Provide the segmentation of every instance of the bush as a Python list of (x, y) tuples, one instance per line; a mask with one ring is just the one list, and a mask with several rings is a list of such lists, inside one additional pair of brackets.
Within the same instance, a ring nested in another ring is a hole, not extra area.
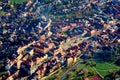
[(91, 66), (95, 67), (96, 66), (96, 62), (92, 61), (91, 64)]
[(119, 59), (114, 63), (119, 66), (120, 66), (120, 59)]

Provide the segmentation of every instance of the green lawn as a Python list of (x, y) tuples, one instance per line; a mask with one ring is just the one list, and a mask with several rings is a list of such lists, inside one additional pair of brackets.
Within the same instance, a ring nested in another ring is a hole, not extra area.
[(107, 71), (112, 70), (116, 71), (120, 69), (120, 67), (116, 66), (115, 64), (111, 64), (106, 62), (99, 62), (95, 65), (97, 66), (95, 67), (100, 74), (104, 77), (110, 73)]
[(27, 2), (29, 0), (11, 0), (11, 3), (14, 4), (14, 3), (17, 4), (22, 4), (23, 2)]
[(110, 73), (108, 71), (96, 70), (104, 77)]
[(106, 70), (115, 69), (119, 69), (120, 67), (117, 66), (113, 64), (111, 64), (104, 62), (99, 62), (101, 63), (97, 63), (96, 68), (98, 70)]

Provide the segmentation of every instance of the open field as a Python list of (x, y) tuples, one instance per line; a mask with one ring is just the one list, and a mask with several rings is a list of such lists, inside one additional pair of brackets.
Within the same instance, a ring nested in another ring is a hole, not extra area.
[(114, 64), (110, 64), (106, 62), (99, 62), (95, 65), (97, 66), (95, 67), (98, 72), (104, 77), (110, 73), (107, 71), (112, 70), (116, 71), (120, 69), (120, 67), (119, 67)]

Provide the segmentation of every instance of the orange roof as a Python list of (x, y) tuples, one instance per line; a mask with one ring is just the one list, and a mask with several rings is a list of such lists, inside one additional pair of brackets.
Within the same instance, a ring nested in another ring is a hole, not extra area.
[(109, 25), (111, 24), (105, 24), (102, 26), (107, 27), (111, 26)]
[(43, 35), (39, 38), (42, 40), (45, 40), (46, 39), (45, 35)]
[(91, 30), (91, 34), (96, 34), (96, 30)]
[(89, 3), (85, 6), (90, 7), (92, 5)]
[(47, 45), (53, 47), (55, 44), (54, 43), (50, 43)]
[(78, 25), (76, 23), (72, 23), (71, 25), (72, 27), (76, 27)]
[(89, 78), (85, 78), (84, 80), (91, 80)]
[(29, 56), (30, 55), (26, 54), (23, 59), (23, 60), (27, 60)]
[(61, 54), (62, 56), (66, 55), (66, 52), (62, 51)]
[(61, 30), (65, 30), (64, 31), (70, 28), (70, 26), (66, 26), (61, 28), (63, 29)]
[(120, 43), (120, 39), (118, 39), (118, 43)]
[(120, 16), (120, 14), (117, 14), (117, 16)]
[(99, 1), (94, 1), (91, 3), (95, 4)]

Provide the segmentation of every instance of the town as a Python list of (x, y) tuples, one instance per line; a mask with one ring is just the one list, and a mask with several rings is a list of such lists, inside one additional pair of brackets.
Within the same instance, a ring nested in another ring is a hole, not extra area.
[(0, 2), (0, 64), (1, 62), (0, 69), (0, 80), (120, 80), (120, 0), (43, 0), (2, 0)]

